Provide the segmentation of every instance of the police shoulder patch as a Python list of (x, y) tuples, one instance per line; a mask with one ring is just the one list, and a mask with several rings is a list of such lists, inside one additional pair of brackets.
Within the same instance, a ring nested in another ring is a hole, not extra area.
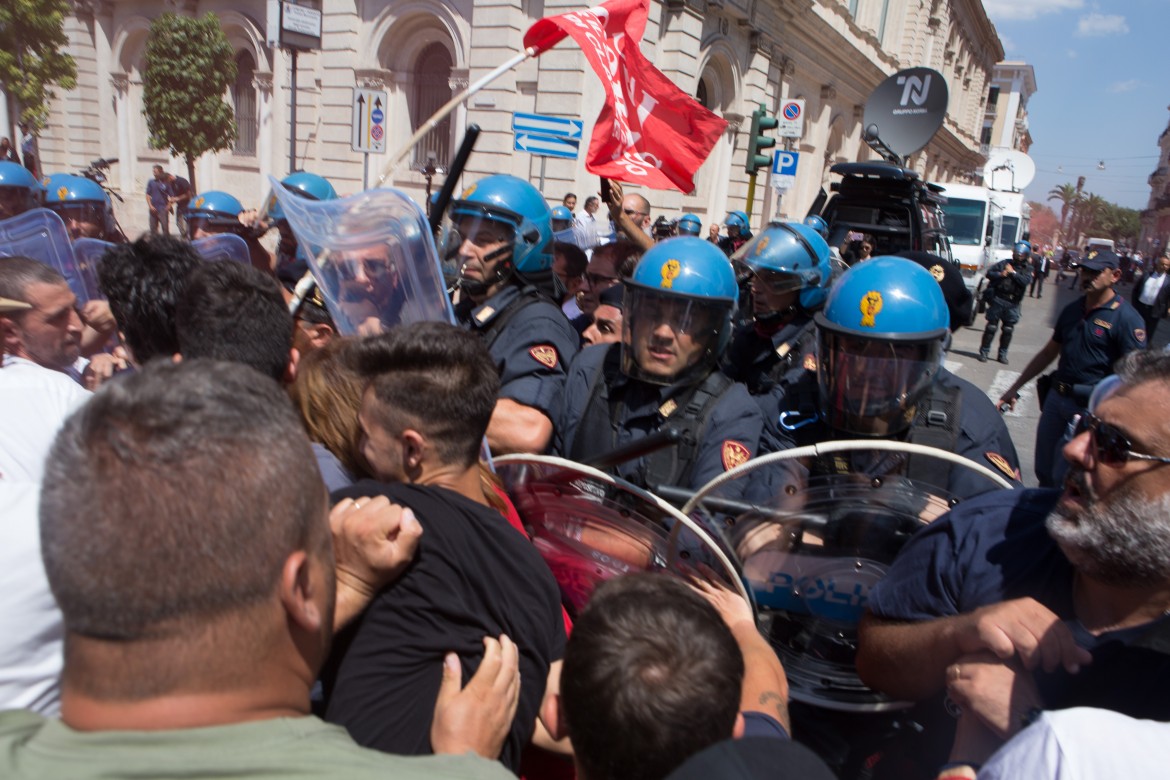
[(1138, 342), (1146, 342), (1146, 330), (1139, 328), (1134, 330), (1134, 336)]
[(929, 271), (936, 281), (941, 284), (945, 277), (945, 272), (942, 266), (936, 264), (929, 269)]
[(530, 349), (529, 353), (535, 360), (549, 368), (555, 368), (558, 362), (557, 354), (555, 348), (550, 345), (538, 345)]
[(810, 371), (817, 371), (817, 358), (815, 354), (810, 353), (805, 355), (803, 363), (803, 369)]
[(743, 444), (733, 440), (724, 440), (722, 447), (722, 462), (725, 471), (728, 471), (748, 461), (751, 457), (750, 450)]
[(994, 466), (1006, 475), (1009, 479), (1016, 479), (1017, 475), (1015, 471), (1004, 456), (996, 452), (987, 451), (985, 454), (986, 459)]

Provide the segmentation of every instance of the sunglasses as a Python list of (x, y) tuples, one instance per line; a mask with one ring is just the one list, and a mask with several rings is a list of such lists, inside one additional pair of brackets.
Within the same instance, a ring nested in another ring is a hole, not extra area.
[(1131, 442), (1125, 433), (1116, 427), (1101, 420), (1092, 414), (1085, 411), (1081, 416), (1074, 429), (1074, 437), (1086, 432), (1090, 432), (1095, 448), (1095, 459), (1103, 464), (1112, 465), (1124, 464), (1131, 459), (1152, 461), (1162, 463), (1170, 463), (1170, 457), (1157, 456), (1136, 452), (1131, 449)]

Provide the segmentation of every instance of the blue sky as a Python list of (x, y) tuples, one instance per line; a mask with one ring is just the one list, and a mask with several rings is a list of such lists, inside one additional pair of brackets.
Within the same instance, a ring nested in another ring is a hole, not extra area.
[[(1034, 66), (1037, 88), (1028, 105), (1030, 128), (1034, 141), (1030, 153), (1037, 166), (1037, 177), (1025, 191), (1030, 200), (1044, 200), (1052, 187), (1086, 176), (1085, 189), (1120, 205), (1144, 210), (1150, 193), (1146, 179), (1158, 164), (1157, 138), (1168, 125), (1170, 98), (1170, 3), (1166, 0), (1131, 0), (1103, 2), (1088, 0), (984, 0), (984, 5), (1002, 40), (1006, 60), (1022, 60)], [(1106, 169), (1098, 170), (1098, 162), (1103, 161)]]

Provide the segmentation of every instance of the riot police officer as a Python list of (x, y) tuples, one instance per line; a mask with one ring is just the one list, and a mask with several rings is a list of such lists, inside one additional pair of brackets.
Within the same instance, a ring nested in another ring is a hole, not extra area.
[(803, 221), (804, 225), (811, 228), (816, 231), (827, 243), (829, 231), (828, 223), (820, 215), (809, 215)]
[(13, 162), (1, 161), (0, 166), (0, 220), (11, 218), (41, 205), (43, 197), (44, 189), (40, 182), (23, 166)]
[(483, 336), (500, 371), (501, 392), (487, 434), (493, 452), (543, 452), (552, 436), (552, 404), (563, 388), (566, 367), (578, 350), (579, 337), (557, 305), (536, 287), (538, 283), (551, 284), (552, 248), (551, 212), (543, 197), (530, 183), (509, 175), (494, 175), (478, 181), (453, 202), (448, 215), (450, 226), (441, 233), (456, 244), (458, 270), (456, 316), (459, 322)]
[(116, 224), (109, 195), (99, 184), (85, 177), (68, 174), (54, 174), (45, 180), (45, 207), (57, 213), (65, 223), (71, 239), (88, 238), (120, 243), (126, 241)]
[[(775, 433), (793, 447), (838, 439), (877, 438), (915, 443), (953, 452), (1003, 473), (1008, 479), (1018, 479), (1018, 459), (1005, 423), (984, 391), (943, 369), (941, 360), (950, 325), (950, 313), (939, 285), (931, 273), (911, 260), (898, 257), (878, 257), (850, 268), (833, 284), (823, 309), (814, 316), (818, 339), (818, 366), (795, 383), (781, 402)], [(820, 467), (850, 471), (896, 473), (963, 498), (993, 489), (995, 484), (972, 471), (934, 459), (886, 453), (875, 455), (860, 453), (850, 463), (830, 462)]]
[(717, 244), (727, 257), (731, 257), (742, 245), (752, 237), (750, 230), (746, 213), (742, 211), (732, 211), (727, 216), (724, 223), (727, 235), (720, 237), (718, 233), (718, 226), (713, 223), (709, 240)]
[(677, 444), (608, 468), (619, 476), (650, 490), (662, 485), (696, 488), (756, 455), (762, 432), (762, 415), (743, 385), (732, 381), (717, 369), (718, 359), (730, 341), (738, 291), (730, 263), (712, 243), (689, 236), (661, 241), (643, 255), (630, 278), (626, 279), (621, 344), (599, 344), (583, 350), (571, 365), (562, 400), (558, 406), (555, 451), (572, 460), (587, 462), (671, 427), (682, 434)]
[(816, 356), (813, 316), (825, 302), (831, 279), (829, 246), (815, 230), (805, 225), (775, 222), (740, 248), (732, 260), (746, 266), (751, 274), (751, 296), (754, 319), (737, 329), (723, 361), (723, 370), (733, 379), (744, 382), (753, 396), (769, 393), (776, 385), (788, 385), (807, 370), (815, 370)]
[[(269, 202), (267, 212), (269, 220), (277, 227), (280, 237), (277, 247), (275, 271), (278, 278), (287, 286), (296, 284), (308, 269), (307, 260), (298, 253), (297, 240), (277, 200), (274, 195)], [(297, 195), (312, 200), (333, 200), (337, 198), (337, 193), (332, 184), (322, 176), (305, 171), (298, 171), (291, 174), (281, 181), (282, 185)]]
[(1011, 259), (1001, 261), (992, 266), (987, 273), (988, 287), (984, 294), (987, 300), (986, 323), (979, 354), (980, 363), (989, 360), (989, 351), (994, 340), (998, 324), (1002, 321), (1003, 327), (998, 350), (998, 362), (1008, 365), (1008, 351), (1016, 324), (1020, 317), (1020, 303), (1031, 282), (1032, 274), (1030, 262), (1031, 246), (1028, 242), (1020, 241), (1015, 244)]
[(686, 213), (678, 220), (677, 227), (679, 236), (690, 236), (697, 237), (701, 235), (701, 220), (695, 215), (690, 213)]

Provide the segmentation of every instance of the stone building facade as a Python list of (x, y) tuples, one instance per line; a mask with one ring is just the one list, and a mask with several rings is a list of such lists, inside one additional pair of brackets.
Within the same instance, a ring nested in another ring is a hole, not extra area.
[(1147, 207), (1141, 214), (1142, 229), (1138, 247), (1148, 255), (1158, 255), (1170, 248), (1170, 122), (1158, 138), (1159, 159), (1155, 169), (1148, 178), (1151, 191)]
[[(752, 110), (761, 103), (774, 115), (783, 99), (806, 99), (805, 134), (790, 147), (802, 153), (795, 186), (780, 198), (767, 186), (753, 216), (802, 216), (828, 181), (832, 163), (876, 157), (861, 140), (863, 106), (872, 89), (897, 70), (915, 66), (933, 67), (947, 78), (951, 100), (942, 129), (909, 163), (932, 181), (970, 180), (987, 159), (980, 148), (989, 84), (1004, 49), (979, 0), (653, 0), (642, 46), (649, 59), (686, 91), (730, 123), (697, 177), (694, 193), (647, 192), (657, 213), (694, 212), (707, 222), (744, 207), (748, 181), (743, 169)], [(259, 0), (74, 0), (75, 12), (65, 25), (79, 73), (77, 89), (59, 94), (40, 145), (46, 171), (76, 170), (98, 156), (119, 158), (110, 180), (128, 199), (119, 209), (124, 225), (140, 227), (146, 222), (141, 194), (154, 163), (182, 174), (182, 162), (149, 147), (142, 107), (143, 54), (151, 18), (166, 11), (196, 15), (214, 12), (235, 49), (239, 75), (227, 98), (236, 108), (241, 133), (234, 149), (198, 160), (197, 188), (229, 190), (247, 204), (259, 203), (268, 189), (267, 176), (282, 177), (289, 168), (290, 54), (267, 45), (268, 2)], [(298, 56), (296, 166), (328, 176), (342, 194), (363, 189), (363, 155), (351, 150), (351, 105), (354, 86), (387, 91), (387, 152), (369, 159), (369, 182), (374, 183), (393, 152), (440, 104), (520, 50), (523, 34), (535, 19), (581, 8), (569, 0), (323, 0), (322, 50)], [(426, 138), (386, 182), (422, 199), (424, 178), (417, 170), (430, 153), (441, 166), (451, 157), (469, 122), (483, 129), (464, 181), (489, 173), (508, 172), (537, 182), (541, 158), (513, 151), (512, 114), (518, 111), (582, 118), (587, 139), (604, 96), (600, 83), (570, 40), (524, 63), (467, 102)], [(597, 178), (585, 172), (583, 148), (581, 160), (546, 159), (544, 193), (555, 202), (568, 190), (583, 195), (597, 191)]]

